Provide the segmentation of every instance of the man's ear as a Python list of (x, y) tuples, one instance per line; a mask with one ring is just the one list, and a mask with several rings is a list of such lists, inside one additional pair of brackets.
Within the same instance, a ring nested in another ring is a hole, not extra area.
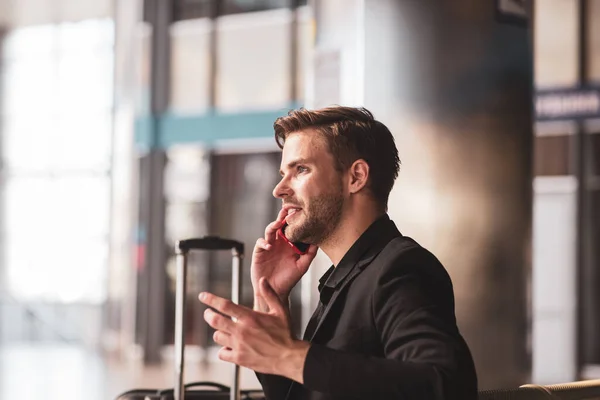
[(365, 187), (368, 181), (370, 171), (369, 166), (366, 161), (362, 159), (357, 159), (352, 165), (349, 170), (349, 190), (351, 194), (357, 193)]

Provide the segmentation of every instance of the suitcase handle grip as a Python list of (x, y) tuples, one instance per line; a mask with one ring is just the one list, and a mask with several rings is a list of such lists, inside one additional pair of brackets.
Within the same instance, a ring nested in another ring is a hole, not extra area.
[[(184, 385), (184, 389), (189, 389), (202, 387), (215, 389), (215, 391), (228, 392), (230, 391), (230, 387), (216, 382), (199, 381), (201, 382), (195, 382), (189, 383)], [(173, 387), (168, 389), (165, 389), (158, 392), (158, 395), (164, 396), (165, 395), (171, 395), (174, 391)]]
[(244, 243), (230, 239), (227, 239), (216, 236), (204, 236), (206, 237), (189, 239), (178, 241), (176, 246), (177, 250), (183, 253), (186, 253), (191, 250), (224, 250), (235, 249), (239, 256), (244, 253)]

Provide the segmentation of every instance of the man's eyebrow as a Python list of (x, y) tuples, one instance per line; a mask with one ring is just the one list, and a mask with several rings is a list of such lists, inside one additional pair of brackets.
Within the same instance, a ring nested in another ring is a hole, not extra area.
[[(292, 169), (299, 164), (308, 164), (312, 162), (311, 159), (303, 158), (299, 158), (288, 163), (286, 167), (288, 169)], [(284, 175), (283, 170), (280, 169), (279, 171), (280, 175)]]

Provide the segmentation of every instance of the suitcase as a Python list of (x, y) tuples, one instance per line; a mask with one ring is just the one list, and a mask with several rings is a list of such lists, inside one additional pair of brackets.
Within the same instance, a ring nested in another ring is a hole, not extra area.
[(195, 382), (184, 384), (184, 346), (186, 297), (187, 267), (188, 253), (193, 250), (231, 250), (233, 258), (232, 265), (232, 301), (238, 305), (241, 297), (242, 261), (244, 253), (244, 244), (234, 240), (211, 236), (179, 241), (176, 245), (176, 259), (177, 263), (176, 282), (175, 329), (175, 387), (168, 389), (136, 389), (125, 392), (119, 395), (116, 400), (251, 400), (265, 400), (263, 390), (240, 390), (240, 366), (234, 365), (233, 369), (233, 379), (231, 387), (214, 382)]

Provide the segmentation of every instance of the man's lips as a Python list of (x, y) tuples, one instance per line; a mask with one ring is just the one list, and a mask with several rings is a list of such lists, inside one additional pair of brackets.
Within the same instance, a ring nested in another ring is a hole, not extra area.
[(286, 219), (290, 217), (295, 214), (301, 210), (301, 208), (296, 206), (291, 206), (291, 205), (289, 206), (284, 206), (283, 208), (286, 212)]

